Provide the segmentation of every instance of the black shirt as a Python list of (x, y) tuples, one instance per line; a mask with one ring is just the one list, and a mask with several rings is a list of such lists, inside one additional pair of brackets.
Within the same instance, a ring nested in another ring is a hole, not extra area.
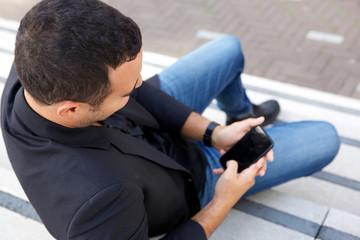
[(142, 128), (123, 115), (122, 115), (120, 111), (107, 118), (104, 122), (108, 127), (114, 128), (145, 142), (176, 161), (191, 172), (194, 179), (195, 186), (198, 193), (203, 189), (205, 182), (206, 157), (204, 155), (201, 149), (195, 141), (181, 137), (176, 133), (171, 133), (161, 130), (145, 127)]

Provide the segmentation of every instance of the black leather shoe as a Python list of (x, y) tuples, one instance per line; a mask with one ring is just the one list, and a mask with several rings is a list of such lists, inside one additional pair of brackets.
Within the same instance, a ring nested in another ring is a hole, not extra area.
[(277, 101), (273, 100), (270, 100), (258, 105), (253, 104), (253, 113), (248, 113), (236, 116), (227, 116), (227, 119), (226, 124), (229, 125), (237, 121), (241, 121), (248, 118), (256, 118), (262, 116), (266, 117), (265, 118), (265, 122), (261, 125), (264, 126), (273, 123), (276, 119), (280, 111), (280, 107)]

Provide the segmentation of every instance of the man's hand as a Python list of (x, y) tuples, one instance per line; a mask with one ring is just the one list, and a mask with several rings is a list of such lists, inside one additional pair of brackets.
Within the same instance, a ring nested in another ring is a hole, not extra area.
[(215, 195), (210, 203), (192, 218), (194, 220), (198, 222), (203, 228), (208, 238), (227, 215), (227, 214), (235, 204), (255, 183), (255, 178), (263, 168), (266, 163), (266, 157), (263, 157), (257, 162), (241, 172), (237, 174), (238, 167), (238, 163), (233, 160), (227, 161), (227, 170), (219, 169), (214, 170), (214, 173), (222, 174), (215, 187)]
[(245, 135), (251, 128), (259, 125), (263, 123), (264, 121), (264, 117), (260, 117), (258, 118), (250, 118), (242, 121), (236, 122), (228, 126), (217, 126), (214, 130), (212, 136), (212, 145), (222, 154), (226, 151)]
[[(217, 126), (214, 130), (212, 137), (212, 143), (215, 148), (219, 150), (222, 155), (239, 140), (253, 127), (257, 126), (263, 123), (265, 117), (260, 117), (258, 118), (251, 118), (238, 122), (236, 122), (228, 126)], [(261, 168), (258, 173), (259, 176), (264, 176), (267, 168), (267, 163), (268, 162), (264, 161)], [(274, 160), (273, 151), (274, 150), (270, 150), (264, 157), (271, 162)], [(225, 171), (222, 169), (214, 169), (214, 174), (221, 174)]]
[[(231, 209), (237, 201), (255, 184), (255, 178), (263, 168), (266, 163), (266, 158), (264, 157), (260, 159), (255, 163), (248, 168), (239, 173), (237, 172), (238, 168), (238, 163), (233, 160), (228, 161), (226, 171), (222, 170), (222, 174), (215, 186), (215, 194), (213, 200), (214, 201), (220, 202)], [(214, 170), (214, 173), (221, 173), (221, 170), (217, 169), (218, 170)]]

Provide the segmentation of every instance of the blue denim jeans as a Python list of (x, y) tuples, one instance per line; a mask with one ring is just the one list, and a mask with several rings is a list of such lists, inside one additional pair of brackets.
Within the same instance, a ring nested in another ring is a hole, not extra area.
[[(219, 108), (229, 115), (238, 115), (252, 111), (252, 105), (241, 82), (241, 75), (244, 65), (244, 60), (239, 40), (231, 35), (210, 42), (180, 59), (174, 64), (159, 74), (160, 84), (161, 89), (172, 96), (201, 114), (214, 98), (217, 99)], [(336, 130), (330, 123), (319, 121), (305, 121), (274, 126), (266, 130), (275, 143), (274, 152), (274, 162), (268, 164), (265, 177), (257, 177), (255, 185), (246, 193), (244, 197), (299, 177), (306, 176), (320, 170), (334, 159), (338, 151), (340, 143)], [(199, 195), (202, 208), (213, 198), (216, 181), (220, 176), (212, 173), (212, 169), (222, 167), (219, 161), (220, 154), (216, 149), (205, 146), (199, 142), (207, 158), (208, 162), (205, 187)]]

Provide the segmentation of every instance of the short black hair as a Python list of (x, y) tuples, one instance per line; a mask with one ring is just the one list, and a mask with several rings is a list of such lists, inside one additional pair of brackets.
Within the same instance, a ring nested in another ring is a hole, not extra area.
[(65, 100), (77, 101), (87, 103), (93, 106), (98, 106), (110, 92), (110, 83), (108, 77), (108, 71), (109, 67), (115, 68), (127, 61), (135, 59), (142, 46), (142, 39), (140, 29), (132, 19), (123, 15), (116, 9), (98, 0), (44, 0), (35, 5), (25, 16), (22, 20), (17, 34), (15, 50), (15, 67), (20, 80), (23, 86), (36, 101), (43, 104), (50, 105)]

